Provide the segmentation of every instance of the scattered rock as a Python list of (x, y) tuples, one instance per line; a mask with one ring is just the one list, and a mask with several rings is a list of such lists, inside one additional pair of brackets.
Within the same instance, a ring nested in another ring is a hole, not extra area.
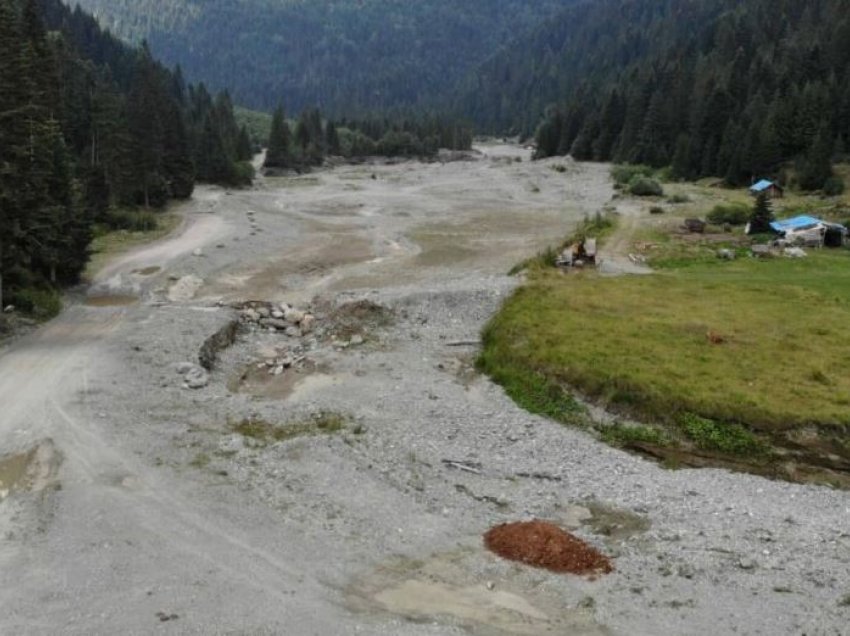
[(738, 562), (738, 567), (744, 570), (749, 570), (747, 571), (755, 570), (757, 566), (756, 560), (749, 558), (741, 557)]
[(11, 313), (15, 311), (15, 306), (10, 304), (11, 305), (7, 305), (4, 309), (4, 313)]
[(177, 373), (182, 376), (184, 376), (190, 371), (196, 367), (195, 363), (189, 362), (182, 362), (177, 364), (175, 368)]
[(311, 333), (313, 330), (315, 325), (316, 319), (312, 314), (305, 314), (300, 323), (302, 336)]
[(771, 249), (769, 245), (753, 245), (751, 248), (751, 253), (754, 257), (761, 258), (766, 258), (772, 256)]
[(363, 344), (364, 343), (364, 339), (362, 335), (356, 334), (351, 337), (349, 344), (352, 346), (358, 346)]
[(784, 256), (791, 258), (803, 258), (807, 257), (807, 253), (801, 248), (797, 247), (789, 247), (784, 249)]
[(204, 254), (202, 249), (198, 248), (197, 247), (194, 251), (193, 249), (193, 256), (198, 257), (202, 257)]
[(727, 249), (721, 249), (717, 251), (717, 257), (722, 260), (726, 260), (730, 261), (735, 260), (735, 254), (733, 250)]
[(284, 312), (284, 317), (286, 321), (293, 325), (299, 325), (303, 320), (305, 316), (304, 312), (294, 309), (290, 309)]
[(193, 368), (187, 372), (184, 376), (185, 381), (184, 386), (186, 388), (196, 390), (206, 387), (209, 383), (209, 374), (205, 369), (199, 366), (193, 366)]

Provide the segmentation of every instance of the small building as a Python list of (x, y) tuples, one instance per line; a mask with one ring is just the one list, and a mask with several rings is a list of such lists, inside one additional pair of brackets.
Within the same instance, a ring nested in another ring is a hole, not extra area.
[(776, 232), (783, 236), (786, 241), (791, 244), (812, 247), (842, 247), (845, 243), (849, 231), (843, 225), (832, 223), (807, 215), (801, 215), (796, 217), (773, 222), (771, 226)]
[(750, 193), (755, 196), (765, 193), (772, 199), (784, 197), (784, 189), (778, 184), (772, 181), (763, 179), (752, 185), (750, 189)]

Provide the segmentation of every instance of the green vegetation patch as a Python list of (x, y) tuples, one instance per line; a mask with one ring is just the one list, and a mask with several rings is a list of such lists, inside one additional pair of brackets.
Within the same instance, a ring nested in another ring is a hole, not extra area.
[(160, 213), (127, 211), (122, 213), (116, 212), (117, 218), (127, 219), (130, 224), (127, 229), (111, 230), (105, 227), (100, 228), (91, 244), (91, 257), (83, 277), (90, 281), (106, 263), (117, 255), (139, 246), (156, 241), (168, 235), (179, 226), (181, 219), (179, 215), (174, 213)]
[(738, 424), (718, 422), (689, 413), (685, 413), (679, 419), (679, 425), (690, 440), (701, 450), (714, 451), (726, 454), (753, 456), (761, 455), (767, 452), (767, 446), (763, 443), (750, 431)]
[[(735, 422), (751, 430), (775, 431), (814, 425), (846, 432), (850, 419), (850, 377), (845, 371), (850, 352), (850, 339), (843, 336), (850, 321), (850, 253), (843, 250), (812, 252), (808, 258), (699, 263), (684, 269), (667, 270), (648, 277), (603, 278), (590, 273), (566, 278), (548, 270), (532, 270), (528, 283), (514, 294), (484, 331), (484, 349), (479, 365), (522, 403), (546, 404), (541, 387), (569, 385), (610, 406), (675, 426), (678, 417), (688, 412), (718, 422)], [(692, 423), (684, 429), (696, 444), (711, 444), (729, 449), (751, 444), (735, 428), (722, 431), (733, 439), (722, 441), (710, 426)], [(552, 410), (538, 405), (535, 412)]]
[(282, 424), (275, 424), (256, 417), (246, 418), (231, 426), (233, 431), (247, 437), (266, 443), (284, 441), (304, 436), (325, 435), (335, 434), (345, 431), (350, 419), (344, 415), (333, 412), (323, 411), (312, 415), (303, 420), (292, 421)]

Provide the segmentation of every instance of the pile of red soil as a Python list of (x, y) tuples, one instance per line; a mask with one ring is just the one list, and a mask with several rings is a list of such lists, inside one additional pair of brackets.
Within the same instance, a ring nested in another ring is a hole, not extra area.
[(536, 520), (528, 522), (505, 524), (494, 527), (484, 535), (485, 546), (494, 553), (504, 558), (559, 573), (569, 573), (581, 575), (594, 574), (605, 574), (614, 570), (610, 560), (592, 546), (550, 523)]

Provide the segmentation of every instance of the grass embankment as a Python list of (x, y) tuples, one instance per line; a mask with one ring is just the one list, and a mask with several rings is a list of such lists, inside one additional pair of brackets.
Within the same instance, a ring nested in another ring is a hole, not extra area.
[(554, 269), (530, 268), (527, 283), (514, 294), (485, 329), (479, 366), (493, 377), (523, 407), (568, 423), (590, 423), (569, 393), (571, 388), (617, 412), (637, 417), (651, 425), (602, 427), (602, 437), (611, 443), (634, 447), (686, 448), (701, 453), (741, 457), (765, 465), (784, 456), (779, 447), (795, 446), (842, 458), (833, 464), (850, 466), (850, 376), (845, 372), (850, 346), (845, 330), (850, 322), (850, 253), (846, 250), (810, 251), (809, 258), (719, 261), (710, 247), (700, 246), (712, 258), (686, 260), (675, 241), (660, 250), (666, 268), (651, 276), (604, 278), (591, 271), (572, 273), (566, 277)]

